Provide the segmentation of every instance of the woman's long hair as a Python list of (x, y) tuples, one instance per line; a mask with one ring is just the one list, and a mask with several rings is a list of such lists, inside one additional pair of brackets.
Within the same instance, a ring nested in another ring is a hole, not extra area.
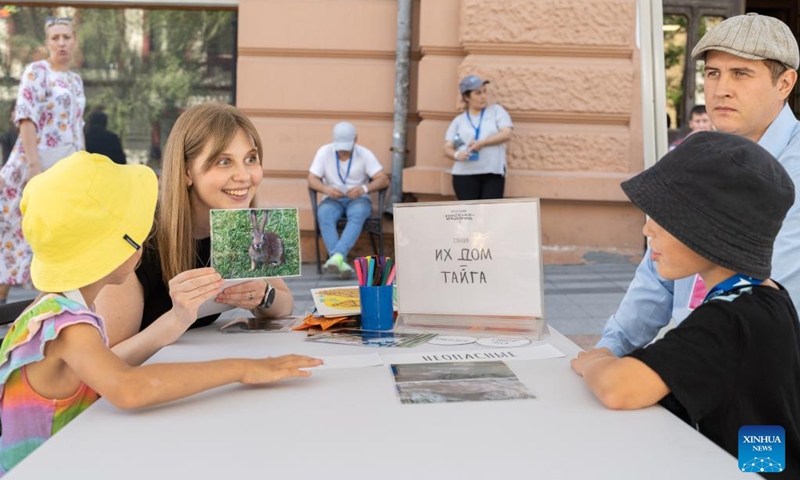
[[(180, 115), (172, 129), (166, 144), (162, 162), (161, 187), (159, 195), (159, 205), (156, 216), (155, 244), (159, 254), (164, 284), (180, 273), (195, 268), (196, 248), (192, 234), (194, 221), (186, 176), (191, 160), (202, 161), (204, 170), (209, 169), (217, 157), (231, 142), (240, 128), (253, 139), (260, 162), (263, 157), (263, 145), (254, 124), (238, 109), (230, 105), (209, 103), (192, 107)], [(203, 159), (198, 158), (205, 146), (210, 142), (212, 146), (209, 156)], [(250, 206), (255, 206), (255, 198)]]

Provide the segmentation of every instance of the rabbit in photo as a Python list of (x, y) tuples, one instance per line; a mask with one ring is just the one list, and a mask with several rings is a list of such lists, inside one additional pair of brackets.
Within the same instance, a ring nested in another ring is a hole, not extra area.
[(273, 232), (265, 231), (265, 227), (269, 216), (269, 211), (265, 210), (260, 222), (258, 220), (256, 210), (250, 210), (250, 216), (253, 229), (253, 238), (249, 250), (249, 255), (251, 259), (251, 272), (258, 266), (265, 265), (272, 266), (279, 265), (284, 263), (284, 247), (283, 242), (279, 236)]

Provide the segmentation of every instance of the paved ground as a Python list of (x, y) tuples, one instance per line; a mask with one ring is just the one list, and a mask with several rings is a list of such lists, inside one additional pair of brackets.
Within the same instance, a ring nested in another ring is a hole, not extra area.
[[(605, 321), (615, 310), (633, 276), (636, 265), (628, 263), (597, 263), (586, 265), (548, 265), (544, 267), (545, 317), (550, 324), (584, 348), (592, 346), (598, 339)], [(341, 280), (329, 275), (317, 275), (315, 264), (303, 264), (301, 277), (286, 279), (295, 296), (295, 315), (304, 315), (314, 309), (309, 289), (341, 285), (355, 285), (355, 280)], [(37, 291), (15, 287), (10, 291), (9, 300), (14, 301), (34, 297)]]

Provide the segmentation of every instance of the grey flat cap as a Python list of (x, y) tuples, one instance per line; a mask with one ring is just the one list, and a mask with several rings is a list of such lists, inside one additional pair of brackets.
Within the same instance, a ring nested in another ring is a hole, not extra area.
[(692, 59), (696, 60), (709, 50), (718, 50), (747, 59), (758, 60), (768, 59), (777, 61), (792, 69), (797, 70), (800, 65), (800, 55), (796, 38), (787, 25), (775, 18), (754, 13), (728, 18), (707, 32), (692, 51)]

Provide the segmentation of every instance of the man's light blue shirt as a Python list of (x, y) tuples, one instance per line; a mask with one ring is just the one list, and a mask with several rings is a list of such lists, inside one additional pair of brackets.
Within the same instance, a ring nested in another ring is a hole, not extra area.
[[(673, 281), (663, 279), (657, 272), (648, 249), (616, 313), (610, 317), (604, 328), (598, 348), (607, 347), (618, 356), (622, 356), (651, 342), (662, 328), (668, 324), (671, 318), (677, 323), (681, 322), (692, 312), (689, 307), (695, 280), (694, 276)], [(795, 183), (795, 202), (788, 212), (774, 245), (771, 277), (783, 285), (787, 289), (796, 307), (800, 304), (800, 200), (800, 125), (787, 103), (757, 143), (776, 157)]]

